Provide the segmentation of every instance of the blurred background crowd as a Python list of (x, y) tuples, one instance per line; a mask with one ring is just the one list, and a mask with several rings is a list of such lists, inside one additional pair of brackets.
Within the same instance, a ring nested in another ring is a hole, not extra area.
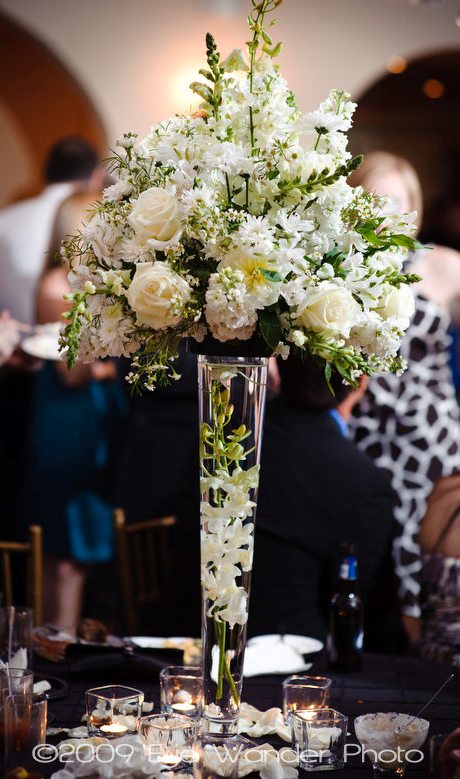
[[(146, 133), (151, 123), (174, 113), (197, 109), (187, 86), (202, 63), (194, 61), (203, 28), (212, 27), (223, 53), (243, 39), (245, 0), (133, 0), (63, 3), (54, 0), (0, 0), (0, 419), (1, 539), (22, 540), (30, 524), (42, 524), (45, 561), (44, 620), (62, 629), (74, 630), (82, 615), (102, 618), (114, 632), (126, 631), (130, 620), (121, 607), (122, 589), (113, 525), (114, 508), (128, 526), (153, 518), (175, 517), (158, 530), (166, 531), (161, 585), (152, 603), (141, 604), (137, 628), (145, 632), (199, 634), (199, 523), (196, 358), (184, 349), (179, 362), (180, 382), (145, 397), (130, 397), (124, 379), (129, 366), (124, 360), (106, 360), (68, 370), (63, 361), (34, 357), (20, 346), (37, 326), (56, 323), (67, 307), (68, 280), (58, 252), (62, 238), (79, 230), (87, 211), (111, 182), (101, 162), (124, 130)], [(409, 366), (404, 376), (373, 379), (353, 391), (337, 380), (332, 396), (315, 364), (272, 361), (262, 466), (250, 631), (325, 636), (327, 608), (334, 585), (340, 542), (352, 542), (357, 548), (367, 620), (365, 638), (367, 649), (391, 652), (412, 651), (460, 665), (460, 425), (458, 408), (460, 295), (460, 20), (458, 3), (393, 0), (285, 0), (278, 31), (286, 46), (280, 62), (303, 110), (311, 110), (333, 87), (350, 90), (358, 105), (350, 140), (353, 152), (367, 155), (350, 183), (400, 199), (402, 211), (417, 211), (419, 239), (430, 247), (410, 256), (407, 269), (423, 277), (416, 288), (416, 312), (402, 348)]]

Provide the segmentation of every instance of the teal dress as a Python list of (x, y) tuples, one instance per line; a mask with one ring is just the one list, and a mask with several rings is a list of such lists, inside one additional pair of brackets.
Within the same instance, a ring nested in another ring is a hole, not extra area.
[(43, 526), (44, 554), (86, 562), (104, 562), (112, 557), (112, 515), (110, 471), (110, 455), (127, 404), (121, 381), (90, 381), (78, 388), (69, 388), (63, 384), (53, 363), (48, 362), (37, 376), (31, 421), (29, 455), (29, 473), (25, 515), (28, 523), (37, 523)]

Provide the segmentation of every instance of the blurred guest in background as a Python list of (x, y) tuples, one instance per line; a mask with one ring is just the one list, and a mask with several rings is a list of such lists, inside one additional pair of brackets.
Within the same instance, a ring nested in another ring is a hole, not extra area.
[(10, 206), (0, 211), (0, 310), (7, 309), (13, 317), (24, 323), (33, 324), (35, 321), (37, 284), (43, 269), (45, 254), (49, 248), (51, 232), (59, 205), (82, 183), (89, 185), (92, 177), (94, 178), (98, 163), (98, 154), (88, 142), (79, 137), (69, 137), (58, 141), (50, 150), (44, 172), (45, 187), (40, 195)]
[[(44, 169), (44, 190), (38, 196), (7, 207), (0, 211), (0, 310), (8, 311), (13, 319), (30, 325), (36, 322), (36, 297), (37, 285), (44, 266), (46, 253), (50, 246), (51, 232), (59, 205), (78, 187), (89, 186), (100, 175), (97, 170), (98, 154), (86, 140), (76, 137), (59, 140), (50, 150)], [(37, 363), (18, 349), (9, 363), (0, 383), (0, 458), (5, 467), (1, 468), (0, 487), (2, 494), (3, 510), (0, 525), (0, 533), (3, 538), (16, 537), (16, 523), (19, 518), (21, 494), (24, 490), (25, 453), (34, 375)]]
[[(287, 633), (304, 634), (324, 639), (326, 634), (329, 602), (336, 583), (340, 542), (351, 542), (357, 547), (361, 592), (368, 615), (381, 618), (370, 605), (391, 553), (393, 495), (388, 477), (347, 438), (347, 425), (353, 406), (364, 391), (365, 379), (357, 391), (345, 385), (338, 373), (332, 377), (333, 395), (327, 385), (323, 368), (313, 360), (292, 358), (278, 363), (281, 377), (281, 394), (279, 399), (268, 405), (263, 438), (261, 476), (256, 528), (253, 586), (249, 626), (250, 633)], [(386, 621), (386, 650), (397, 638), (398, 622), (395, 594), (391, 603), (391, 585), (385, 591), (386, 618), (393, 614), (393, 622)], [(369, 649), (373, 649), (371, 637), (373, 629), (371, 624), (367, 631)], [(279, 569), (283, 574), (273, 575)]]
[(419, 539), (423, 555), (421, 603), (422, 617), (420, 647), (422, 655), (430, 660), (450, 663), (456, 666), (460, 666), (460, 473), (438, 480), (428, 502), (428, 510), (422, 521)]
[[(389, 471), (397, 498), (395, 517), (399, 526), (399, 535), (395, 542), (394, 553), (405, 627), (410, 639), (415, 642), (419, 637), (421, 555), (417, 538), (421, 520), (426, 512), (427, 500), (438, 479), (460, 469), (460, 431), (459, 412), (449, 362), (450, 338), (448, 334), (450, 322), (450, 307), (460, 299), (460, 255), (452, 249), (436, 246), (428, 250), (420, 250), (410, 257), (405, 270), (421, 275), (422, 279), (416, 286), (416, 312), (402, 342), (401, 354), (408, 362), (408, 368), (402, 376), (387, 375), (370, 379), (365, 397), (355, 409), (352, 423), (355, 439), (360, 449), (370, 455), (376, 464)], [(412, 166), (405, 160), (382, 151), (367, 155), (363, 164), (349, 180), (354, 185), (361, 185), (369, 191), (398, 198), (402, 212), (417, 211), (419, 225), (421, 220), (422, 198), (419, 180)]]
[(14, 352), (20, 341), (21, 335), (21, 331), (28, 328), (10, 317), (9, 313), (5, 311), (0, 313), (0, 368), (10, 360)]
[[(112, 555), (112, 508), (107, 491), (109, 456), (112, 437), (117, 435), (124, 402), (124, 394), (119, 384), (114, 360), (103, 360), (88, 365), (78, 364), (70, 371), (64, 362), (47, 362), (37, 377), (30, 430), (28, 501), (26, 516), (44, 527), (45, 573), (45, 618), (61, 629), (74, 629), (79, 619), (85, 579), (85, 563), (106, 562)], [(61, 240), (81, 227), (85, 212), (98, 196), (85, 193), (71, 195), (58, 209), (48, 260), (38, 285), (37, 302), (37, 321), (41, 324), (58, 321), (68, 306), (63, 296), (69, 291), (66, 270), (60, 265), (59, 248)]]

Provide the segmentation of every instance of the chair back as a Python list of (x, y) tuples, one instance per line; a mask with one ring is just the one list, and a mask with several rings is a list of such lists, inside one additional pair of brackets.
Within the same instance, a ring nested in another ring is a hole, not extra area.
[(114, 526), (120, 579), (124, 605), (126, 626), (130, 635), (134, 635), (138, 632), (140, 621), (140, 610), (143, 604), (152, 603), (159, 599), (169, 569), (170, 528), (176, 524), (176, 517), (169, 516), (126, 524), (125, 511), (117, 508), (114, 512)]
[(21, 556), (26, 559), (27, 572), (26, 577), (26, 605), (32, 607), (34, 612), (34, 622), (37, 626), (42, 623), (43, 613), (43, 563), (42, 540), (42, 527), (37, 525), (30, 525), (29, 530), (29, 542), (0, 541), (0, 562), (3, 599), (2, 605), (9, 606), (14, 605), (13, 580), (13, 558)]

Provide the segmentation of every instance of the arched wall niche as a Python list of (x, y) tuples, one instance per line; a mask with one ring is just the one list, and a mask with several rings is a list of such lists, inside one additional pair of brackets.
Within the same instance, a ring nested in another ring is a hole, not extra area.
[[(45, 45), (24, 28), (0, 12), (0, 112), (2, 116), (0, 123), (0, 177), (2, 184), (0, 191), (0, 206), (38, 192), (43, 185), (42, 172), (48, 150), (58, 139), (68, 135), (80, 135), (93, 144), (103, 156), (107, 151), (106, 133), (100, 117), (89, 97), (71, 73)], [(11, 133), (14, 126), (17, 131), (17, 139), (13, 149)], [(11, 164), (12, 155), (16, 160), (16, 164)]]
[[(357, 97), (358, 106), (350, 139), (350, 146), (353, 153), (366, 152), (383, 149), (407, 158), (417, 170), (421, 178), (425, 204), (425, 209), (422, 238), (430, 240), (442, 240), (442, 236), (438, 235), (438, 223), (444, 209), (460, 199), (460, 48), (429, 52), (408, 60), (405, 70), (397, 74), (386, 73)], [(428, 98), (423, 87), (429, 79), (439, 81), (445, 92), (438, 98)]]

